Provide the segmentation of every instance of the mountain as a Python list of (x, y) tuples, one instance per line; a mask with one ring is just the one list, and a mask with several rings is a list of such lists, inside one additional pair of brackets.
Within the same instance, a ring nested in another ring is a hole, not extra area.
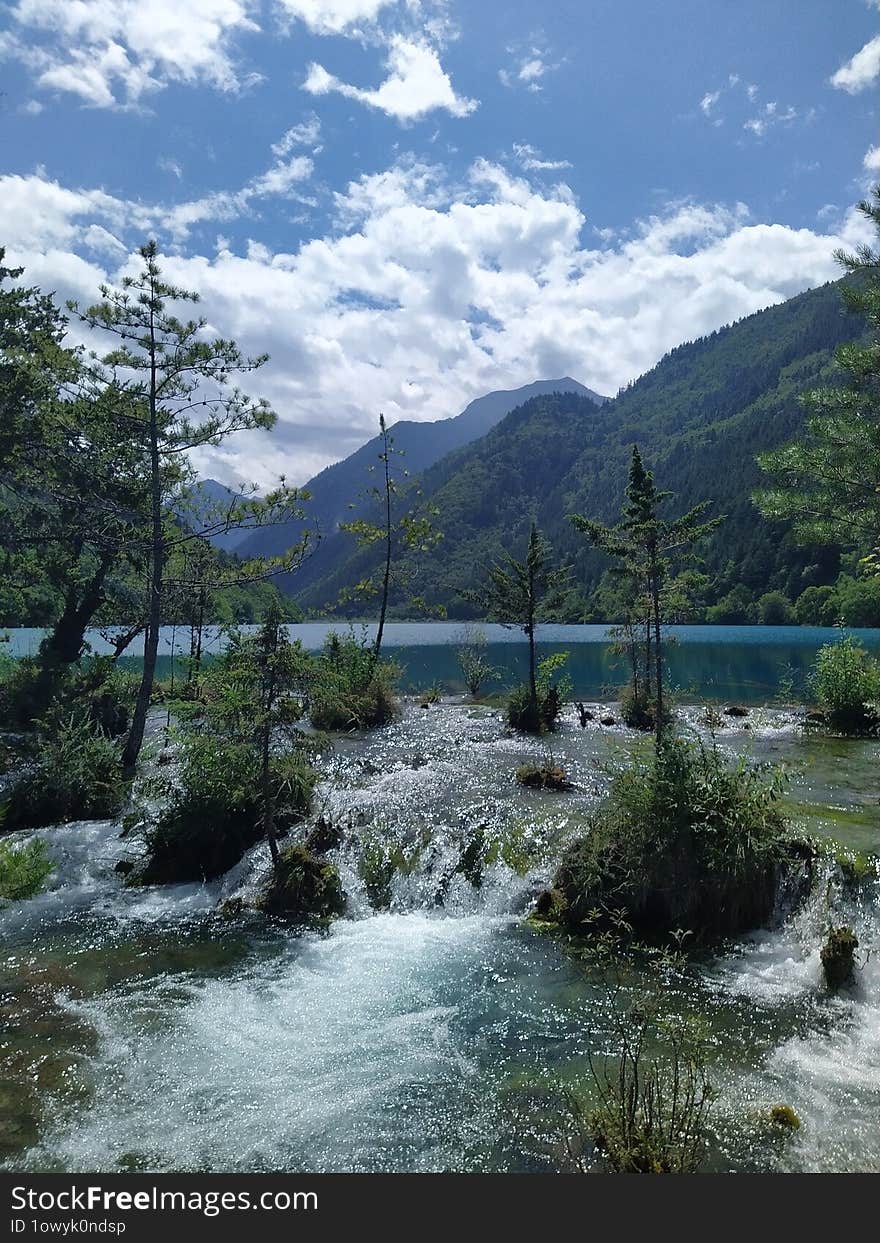
[[(750, 500), (761, 479), (754, 455), (793, 438), (804, 425), (800, 394), (827, 381), (835, 373), (834, 349), (863, 333), (861, 321), (842, 312), (838, 282), (807, 292), (670, 352), (650, 371), (600, 407), (577, 393), (539, 394), (510, 412), (481, 439), (457, 449), (422, 472), (422, 497), (439, 511), (436, 524), (445, 537), (422, 561), (411, 560), (408, 594), (447, 608), (451, 617), (469, 615), (458, 592), (482, 578), (489, 563), (507, 550), (522, 551), (533, 513), (562, 558), (572, 561), (579, 594), (570, 618), (602, 615), (602, 576), (609, 563), (575, 532), (566, 518), (573, 511), (614, 522), (620, 511), (632, 444), (638, 443), (661, 488), (677, 493), (669, 512), (681, 512), (705, 498), (727, 519), (705, 545), (705, 564), (712, 578), (704, 604), (711, 605), (742, 584), (752, 598), (777, 589), (794, 601), (805, 587), (832, 581), (840, 565), (836, 550), (799, 548), (788, 538), (785, 526), (762, 520)], [(298, 583), (297, 598), (305, 608), (321, 609), (373, 569), (375, 550), (355, 550), (340, 537), (332, 559), (324, 559), (321, 577)], [(398, 615), (406, 615), (406, 599), (392, 601)]]
[[(241, 500), (241, 496), (214, 479), (205, 479), (198, 482), (188, 497), (186, 508), (182, 508), (179, 516), (196, 529), (203, 525), (216, 521), (223, 515), (223, 511)], [(251, 531), (234, 528), (209, 537), (209, 541), (214, 547), (226, 552), (238, 552), (242, 544), (251, 535)]]
[[(395, 451), (402, 454), (402, 465), (412, 477), (421, 474), (449, 453), (482, 437), (513, 409), (540, 395), (556, 392), (580, 393), (594, 408), (607, 400), (568, 376), (555, 380), (540, 380), (517, 389), (495, 391), (474, 400), (458, 416), (429, 423), (401, 420), (390, 429)], [(351, 547), (351, 537), (338, 533), (338, 524), (364, 513), (363, 494), (372, 482), (368, 471), (377, 461), (381, 448), (379, 437), (374, 437), (347, 458), (326, 468), (305, 485), (311, 497), (307, 505), (306, 528), (318, 527), (323, 539), (316, 552), (286, 585), (290, 591), (298, 591), (327, 574), (331, 565)], [(301, 538), (303, 524), (293, 522), (248, 533), (235, 548), (242, 557), (279, 555)]]

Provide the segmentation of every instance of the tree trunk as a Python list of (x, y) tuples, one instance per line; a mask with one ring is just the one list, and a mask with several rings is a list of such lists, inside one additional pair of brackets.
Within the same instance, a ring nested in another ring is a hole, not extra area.
[(385, 482), (385, 561), (380, 612), (376, 638), (374, 648), (374, 657), (377, 662), (380, 656), (389, 594), (392, 549), (391, 512), (391, 491), (388, 440), (384, 422), (384, 418), (380, 418), (383, 441), (383, 451)]
[(652, 574), (651, 581), (651, 593), (654, 629), (655, 667), (656, 694), (655, 707), (656, 718), (655, 725), (655, 732), (656, 744), (659, 750), (664, 726), (663, 716), (664, 708), (660, 602), (660, 587), (658, 574), (655, 568)]
[(78, 598), (73, 587), (69, 592), (62, 612), (51, 633), (40, 646), (40, 662), (46, 665), (71, 664), (80, 659), (85, 641), (85, 634), (95, 613), (103, 601), (103, 586), (114, 558), (109, 552), (102, 559), (95, 573)]
[(122, 758), (123, 770), (126, 776), (133, 776), (142, 745), (155, 678), (161, 622), (165, 547), (162, 520), (162, 482), (157, 405), (157, 370), (153, 304), (154, 300), (151, 289), (150, 339), (149, 441), (151, 476), (151, 542), (149, 603), (144, 651), (143, 671), (131, 723)]

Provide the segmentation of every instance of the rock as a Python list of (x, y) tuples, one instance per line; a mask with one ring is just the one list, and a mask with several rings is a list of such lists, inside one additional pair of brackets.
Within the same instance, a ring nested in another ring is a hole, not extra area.
[(560, 791), (568, 791), (574, 787), (568, 779), (563, 768), (555, 764), (534, 764), (528, 763), (519, 767), (516, 772), (516, 779), (519, 784), (529, 788), (550, 789)]
[(114, 872), (120, 875), (125, 876), (129, 875), (134, 869), (135, 865), (133, 861), (129, 860), (119, 860), (114, 867)]
[(325, 923), (342, 914), (345, 908), (345, 896), (341, 886), (338, 870), (331, 864), (318, 858), (302, 845), (290, 845), (282, 851), (268, 886), (258, 900), (257, 907), (266, 913), (283, 916), (303, 923)]
[(558, 922), (564, 914), (567, 905), (565, 896), (559, 889), (549, 888), (541, 891), (536, 898), (531, 917), (544, 922)]
[(581, 728), (585, 728), (587, 723), (595, 719), (595, 713), (586, 707), (583, 702), (577, 701), (575, 706), (578, 716), (579, 723)]
[(806, 712), (805, 717), (806, 722), (813, 724), (824, 724), (827, 720), (826, 715), (822, 710), (816, 709), (811, 709)]
[(742, 718), (749, 716), (749, 709), (740, 705), (731, 705), (724, 709), (724, 715), (729, 717)]
[(322, 855), (339, 847), (343, 839), (343, 832), (341, 827), (322, 815), (307, 835), (304, 844), (306, 850), (315, 855)]
[(793, 1132), (801, 1128), (801, 1119), (791, 1106), (783, 1104), (775, 1104), (767, 1112), (767, 1120), (771, 1127), (777, 1130)]
[(605, 726), (611, 727), (616, 725), (616, 719), (612, 716), (608, 715), (600, 718), (600, 725)]
[(826, 982), (829, 990), (836, 991), (852, 983), (854, 979), (855, 953), (859, 943), (852, 929), (848, 925), (835, 928), (831, 928), (826, 942), (821, 951), (820, 956)]

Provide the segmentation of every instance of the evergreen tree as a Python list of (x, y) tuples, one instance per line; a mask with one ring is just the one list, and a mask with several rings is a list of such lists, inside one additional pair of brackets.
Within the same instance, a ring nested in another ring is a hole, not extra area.
[[(809, 417), (803, 438), (758, 457), (759, 464), (772, 480), (772, 485), (755, 494), (755, 501), (767, 517), (790, 520), (796, 536), (805, 543), (854, 545), (867, 558), (875, 557), (880, 541), (880, 253), (865, 244), (852, 254), (839, 250), (835, 256), (852, 278), (841, 287), (846, 308), (866, 318), (869, 337), (839, 346), (836, 357), (844, 382), (809, 392), (803, 400)], [(861, 212), (880, 233), (880, 184), (873, 189), (871, 198), (858, 204)]]
[(533, 522), (531, 526), (526, 555), (521, 561), (508, 554), (489, 568), (487, 582), (479, 589), (461, 593), (465, 598), (479, 606), (490, 619), (506, 627), (517, 627), (523, 631), (529, 643), (529, 708), (534, 720), (539, 714), (537, 678), (536, 627), (539, 621), (545, 620), (558, 608), (568, 589), (570, 568), (554, 566), (551, 547)]
[(681, 560), (685, 550), (715, 529), (724, 520), (720, 518), (701, 521), (711, 502), (701, 502), (679, 518), (670, 521), (660, 516), (658, 510), (674, 494), (656, 490), (652, 473), (646, 469), (637, 446), (633, 446), (621, 524), (611, 527), (579, 515), (570, 515), (570, 522), (595, 545), (618, 560), (637, 585), (646, 603), (644, 640), (645, 646), (644, 667), (648, 696), (653, 682), (654, 724), (658, 747), (665, 723), (664, 680), (662, 630), (665, 618), (664, 608), (673, 560)]
[[(172, 285), (163, 280), (155, 241), (138, 250), (144, 265), (136, 276), (124, 278), (121, 289), (101, 287), (102, 300), (81, 314), (84, 323), (118, 337), (118, 345), (100, 360), (94, 359), (96, 382), (124, 391), (129, 402), (120, 429), (141, 452), (147, 467), (148, 499), (139, 544), (147, 565), (143, 672), (123, 757), (126, 770), (132, 771), (140, 751), (155, 674), (169, 559), (174, 547), (239, 527), (256, 527), (300, 517), (300, 494), (283, 484), (262, 501), (251, 493), (190, 527), (173, 518), (185, 508), (196, 477), (189, 456), (193, 450), (218, 445), (237, 432), (272, 428), (277, 417), (264, 399), (253, 400), (232, 384), (233, 377), (255, 371), (267, 361), (267, 356), (245, 357), (232, 340), (206, 338), (204, 318), (181, 320), (172, 311), (172, 304), (198, 302), (198, 294)], [(306, 551), (302, 543), (283, 557), (252, 564), (254, 578), (295, 568)]]

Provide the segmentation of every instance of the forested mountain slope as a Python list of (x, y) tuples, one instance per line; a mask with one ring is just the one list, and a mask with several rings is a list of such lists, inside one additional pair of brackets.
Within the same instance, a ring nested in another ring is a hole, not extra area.
[[(439, 512), (435, 520), (445, 539), (411, 568), (411, 584), (393, 603), (399, 615), (408, 614), (407, 596), (415, 594), (459, 617), (469, 615), (459, 593), (483, 575), (487, 563), (508, 549), (521, 550), (533, 515), (563, 557), (574, 562), (578, 594), (568, 618), (601, 617), (608, 604), (597, 591), (607, 561), (585, 545), (566, 519), (574, 511), (612, 522), (619, 513), (631, 446), (637, 442), (662, 488), (676, 491), (675, 513), (707, 498), (726, 520), (705, 546), (705, 564), (713, 579), (702, 603), (712, 605), (737, 587), (755, 597), (776, 588), (794, 601), (807, 586), (832, 581), (839, 568), (836, 550), (797, 548), (780, 525), (768, 523), (759, 516), (749, 497), (761, 478), (754, 455), (791, 438), (804, 423), (799, 395), (833, 376), (835, 347), (859, 335), (863, 325), (841, 309), (839, 282), (807, 292), (671, 352), (649, 372), (601, 407), (573, 394), (537, 396), (509, 414), (483, 438), (446, 456), (422, 474), (423, 495)], [(339, 535), (332, 566), (327, 561), (320, 579), (300, 584), (299, 600), (306, 608), (323, 609), (372, 568), (376, 553), (358, 550)]]
[[(600, 405), (605, 399), (569, 377), (556, 380), (540, 380), (517, 389), (495, 391), (474, 400), (458, 416), (429, 423), (400, 420), (390, 430), (401, 467), (412, 476), (419, 475), (450, 452), (482, 437), (510, 411), (536, 395), (558, 391), (578, 392)], [(320, 532), (323, 545), (303, 569), (295, 586), (301, 588), (321, 575), (334, 559), (333, 546), (327, 548), (340, 523), (363, 511), (363, 495), (374, 481), (367, 471), (376, 464), (381, 448), (379, 437), (374, 437), (347, 458), (326, 468), (305, 485), (310, 497), (306, 510), (306, 527)], [(253, 532), (236, 547), (242, 557), (279, 555), (300, 539), (304, 527), (296, 522)], [(335, 554), (345, 556), (351, 541), (344, 540)]]

